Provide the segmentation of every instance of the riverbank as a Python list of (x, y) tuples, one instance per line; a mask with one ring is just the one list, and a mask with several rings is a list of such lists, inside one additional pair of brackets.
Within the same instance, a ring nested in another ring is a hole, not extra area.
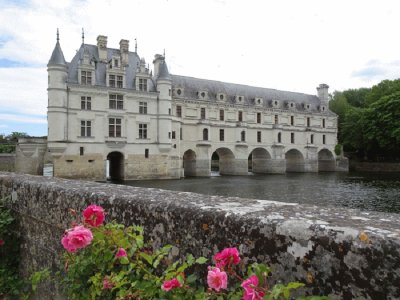
[(362, 162), (351, 160), (350, 161), (349, 168), (351, 171), (362, 172), (399, 172), (400, 174), (400, 163), (378, 162)]

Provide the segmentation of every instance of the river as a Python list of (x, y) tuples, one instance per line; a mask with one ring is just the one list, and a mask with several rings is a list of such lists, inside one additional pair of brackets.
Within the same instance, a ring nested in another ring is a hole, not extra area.
[(140, 187), (148, 187), (179, 191), (192, 192), (209, 195), (233, 196), (245, 198), (250, 198), (324, 206), (340, 206), (364, 210), (400, 213), (400, 173), (353, 173), (289, 173), (282, 175), (260, 175), (238, 176), (220, 176), (215, 172), (211, 178), (188, 178), (177, 180), (126, 181), (125, 184)]

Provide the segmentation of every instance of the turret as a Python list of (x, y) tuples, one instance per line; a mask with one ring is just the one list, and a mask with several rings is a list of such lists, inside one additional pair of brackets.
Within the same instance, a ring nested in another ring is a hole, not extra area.
[(48, 123), (53, 125), (49, 126), (48, 141), (63, 141), (67, 139), (66, 132), (66, 123), (67, 117), (66, 113), (67, 107), (67, 66), (59, 41), (59, 33), (57, 28), (57, 39), (55, 47), (47, 66), (48, 76)]
[(164, 56), (156, 55), (154, 61), (153, 60), (154, 66), (156, 88), (159, 93), (159, 135), (160, 149), (169, 150), (171, 146), (170, 132), (172, 127), (171, 110), (171, 99), (172, 79), (169, 73), (167, 65)]

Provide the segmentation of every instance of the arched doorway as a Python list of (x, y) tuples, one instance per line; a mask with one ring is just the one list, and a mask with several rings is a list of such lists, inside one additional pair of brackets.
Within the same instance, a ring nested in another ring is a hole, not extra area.
[(249, 172), (250, 170), (254, 173), (268, 173), (270, 168), (270, 164), (271, 156), (267, 150), (263, 148), (256, 148), (250, 153), (249, 158)]
[(304, 158), (302, 154), (299, 150), (295, 149), (292, 149), (285, 153), (286, 165), (286, 172), (305, 172), (304, 166), (305, 164)]
[(318, 171), (321, 172), (330, 172), (335, 171), (336, 167), (336, 163), (335, 158), (332, 152), (327, 149), (323, 149), (318, 152)]
[(184, 177), (196, 176), (196, 154), (193, 150), (189, 149), (190, 150), (185, 151), (183, 157), (183, 163), (184, 173)]
[(114, 151), (116, 152), (112, 152), (107, 155), (108, 167), (109, 171), (106, 177), (113, 181), (120, 181), (124, 179), (124, 157), (122, 153), (118, 152)]
[(230, 149), (226, 148), (219, 148), (213, 152), (211, 160), (211, 165), (212, 171), (218, 171), (221, 175), (223, 174), (234, 175), (235, 173), (235, 157), (233, 153)]

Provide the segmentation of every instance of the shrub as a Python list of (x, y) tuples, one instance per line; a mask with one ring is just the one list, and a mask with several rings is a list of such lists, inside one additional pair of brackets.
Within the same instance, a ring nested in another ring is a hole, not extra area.
[[(209, 261), (203, 257), (196, 258), (189, 253), (184, 259), (174, 262), (169, 258), (170, 244), (159, 249), (153, 249), (151, 243), (145, 242), (143, 228), (139, 226), (126, 226), (113, 222), (104, 225), (104, 212), (102, 208), (92, 204), (83, 213), (83, 218), (74, 221), (72, 228), (66, 231), (61, 241), (65, 249), (64, 258), (64, 270), (59, 274), (64, 287), (70, 299), (208, 299), (289, 299), (291, 290), (303, 287), (303, 283), (291, 282), (286, 285), (278, 284), (272, 287), (268, 286), (268, 275), (271, 270), (266, 265), (255, 263), (249, 266), (245, 279), (235, 271), (235, 267), (240, 261), (240, 256), (237, 248), (227, 248), (216, 254), (213, 258), (215, 266), (209, 266), (206, 280), (208, 287), (202, 284), (205, 280), (197, 277), (194, 271)], [(326, 297), (313, 297), (304, 299), (329, 299)], [(73, 211), (74, 216), (78, 215)]]

